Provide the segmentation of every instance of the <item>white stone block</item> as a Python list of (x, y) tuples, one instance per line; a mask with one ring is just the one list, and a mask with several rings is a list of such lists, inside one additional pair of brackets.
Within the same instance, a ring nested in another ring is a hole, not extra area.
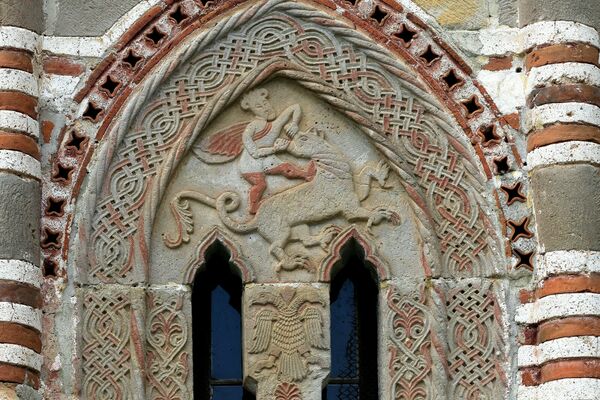
[(31, 285), (40, 289), (42, 280), (42, 273), (40, 268), (29, 262), (18, 260), (0, 260), (0, 280), (8, 280)]
[(10, 150), (0, 150), (0, 170), (2, 170), (31, 177), (37, 179), (41, 179), (41, 165), (39, 161), (32, 157), (22, 152)]
[[(600, 144), (591, 142), (577, 141), (567, 141), (569, 142), (556, 143), (538, 148), (527, 154), (527, 167), (530, 171), (537, 167), (564, 163), (585, 162), (600, 164)], [(580, 259), (580, 255), (571, 254), (578, 259)], [(567, 258), (564, 258), (564, 261), (568, 262)]]

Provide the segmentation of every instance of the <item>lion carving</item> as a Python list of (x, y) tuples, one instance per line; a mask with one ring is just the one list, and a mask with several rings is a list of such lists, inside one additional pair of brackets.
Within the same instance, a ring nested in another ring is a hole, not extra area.
[(395, 225), (400, 224), (400, 216), (395, 211), (382, 207), (371, 210), (362, 206), (361, 201), (367, 198), (372, 179), (384, 188), (390, 167), (383, 161), (375, 165), (367, 164), (356, 177), (356, 182), (349, 162), (345, 155), (333, 145), (327, 142), (321, 133), (313, 132), (298, 132), (287, 147), (287, 152), (296, 157), (309, 160), (315, 165), (316, 171), (312, 179), (262, 200), (256, 214), (245, 220), (237, 220), (230, 214), (239, 208), (241, 202), (239, 193), (231, 191), (224, 192), (215, 198), (193, 191), (181, 191), (172, 201), (171, 208), (177, 220), (179, 233), (177, 238), (173, 239), (168, 235), (163, 236), (168, 247), (176, 247), (182, 243), (189, 241), (189, 235), (193, 230), (193, 219), (186, 199), (193, 199), (215, 208), (223, 224), (230, 230), (239, 234), (256, 232), (270, 244), (269, 250), (276, 260), (275, 270), (293, 270), (298, 268), (313, 269), (307, 257), (299, 254), (291, 255), (285, 251), (286, 245), (292, 240), (299, 240), (305, 246), (326, 245), (340, 231), (334, 227), (327, 227), (316, 237), (310, 235), (308, 224), (320, 222), (340, 216), (351, 222), (358, 221), (366, 221), (367, 230), (385, 220)]

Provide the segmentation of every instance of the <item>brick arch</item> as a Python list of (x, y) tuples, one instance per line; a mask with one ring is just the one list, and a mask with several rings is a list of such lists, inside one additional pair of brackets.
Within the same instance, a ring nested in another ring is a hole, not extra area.
[[(145, 80), (177, 44), (195, 31), (211, 24), (221, 15), (242, 2), (208, 2), (205, 8), (184, 1), (155, 7), (139, 19), (116, 45), (116, 51), (107, 57), (96, 69), (76, 98), (80, 105), (80, 117), (63, 131), (57, 156), (54, 160), (49, 185), (61, 187), (58, 191), (49, 190), (45, 193), (61, 193), (65, 195), (48, 197), (43, 203), (56, 202), (67, 205), (60, 216), (55, 216), (51, 224), (43, 228), (43, 246), (46, 259), (51, 260), (67, 254), (73, 206), (86, 175), (86, 168), (92, 159), (98, 143), (104, 141), (115, 142), (105, 135), (111, 128), (114, 119), (126, 106), (135, 86)], [(385, 46), (409, 65), (428, 86), (430, 91), (452, 114), (474, 147), (485, 176), (491, 179), (494, 160), (504, 159), (516, 164), (522, 163), (512, 144), (504, 140), (506, 127), (492, 101), (472, 75), (469, 66), (419, 18), (397, 4), (373, 3), (372, 7), (359, 2), (355, 5), (345, 1), (330, 2), (324, 0), (310, 3), (319, 8), (343, 10), (342, 15), (353, 23), (374, 41)], [(496, 140), (486, 142), (484, 132), (491, 132)], [(178, 11), (187, 17), (180, 21), (174, 17)], [(497, 202), (502, 198), (496, 194)]]

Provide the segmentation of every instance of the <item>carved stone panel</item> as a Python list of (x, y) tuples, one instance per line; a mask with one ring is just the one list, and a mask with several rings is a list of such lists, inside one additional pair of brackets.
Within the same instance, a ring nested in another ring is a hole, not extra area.
[[(426, 219), (407, 194), (400, 175), (355, 124), (313, 93), (289, 79), (273, 79), (257, 89), (248, 91), (211, 123), (194, 144), (188, 157), (180, 164), (176, 178), (169, 185), (156, 221), (152, 258), (163, 261), (155, 265), (193, 263), (196, 243), (204, 242), (216, 230), (238, 247), (233, 250), (247, 260), (258, 281), (313, 281), (324, 278), (322, 272), (332, 266), (332, 256), (350, 232), (366, 244), (372, 256), (381, 260), (383, 280), (391, 274), (417, 278), (428, 273), (423, 265), (439, 267), (440, 263), (430, 243), (436, 240)], [(151, 269), (150, 281), (185, 281), (178, 273), (187, 266), (166, 270)]]
[(191, 293), (188, 287), (180, 286), (174, 286), (165, 288), (150, 288), (147, 293), (147, 314), (145, 335), (147, 348), (146, 353), (147, 377), (148, 381), (147, 400), (182, 400), (191, 399), (193, 394), (191, 306)]
[(299, 285), (264, 284), (247, 286), (244, 293), (244, 320), (245, 375), (249, 386), (256, 389), (257, 399), (320, 399), (321, 386), (328, 373), (330, 364), (329, 345), (329, 291), (325, 285)]
[[(409, 68), (383, 47), (378, 47), (338, 15), (328, 14), (310, 4), (275, 0), (238, 7), (208, 31), (199, 31), (179, 48), (150, 81), (142, 83), (110, 136), (116, 148), (106, 149), (98, 157), (99, 181), (90, 186), (99, 188), (89, 240), (91, 257), (89, 277), (92, 282), (145, 282), (160, 240), (163, 246), (182, 247), (202, 239), (214, 225), (224, 226), (235, 235), (246, 235), (245, 243), (267, 248), (268, 257), (255, 263), (271, 269), (270, 281), (292, 270), (291, 280), (310, 280), (309, 274), (318, 264), (319, 247), (325, 246), (342, 222), (348, 224), (360, 219), (362, 231), (403, 243), (405, 220), (418, 219), (417, 249), (411, 242), (407, 250), (418, 258), (417, 266), (427, 265), (431, 274), (466, 276), (495, 273), (503, 265), (494, 261), (499, 246), (494, 228), (498, 221), (488, 219), (489, 202), (483, 198), (485, 176), (465, 135), (455, 129), (456, 124)], [(314, 210), (314, 202), (297, 197), (309, 192), (313, 199), (321, 198), (321, 208)], [(298, 212), (310, 229), (297, 232)], [(396, 256), (384, 243), (380, 250), (385, 259)], [(274, 223), (270, 215), (274, 210), (289, 220)], [(308, 256), (295, 250), (315, 246)], [(441, 254), (441, 263), (423, 259), (423, 254), (434, 259)], [(310, 143), (301, 146), (299, 138), (308, 138)], [(187, 258), (186, 250), (172, 257)], [(406, 209), (412, 208), (417, 217), (410, 216)]]
[(447, 386), (446, 354), (443, 339), (445, 335), (443, 309), (439, 303), (439, 298), (433, 290), (424, 285), (412, 286), (404, 282), (393, 281), (386, 290), (382, 290), (380, 304), (384, 335), (380, 340), (383, 367), (380, 372), (381, 391), (384, 399), (397, 400), (418, 400), (446, 398)]
[(494, 285), (490, 282), (470, 280), (457, 284), (446, 292), (447, 321), (448, 364), (451, 380), (449, 399), (470, 399), (475, 398), (491, 400), (504, 397), (506, 389), (505, 362), (505, 345), (502, 313), (495, 291)]
[(144, 290), (139, 288), (116, 287), (100, 288), (91, 287), (79, 290), (79, 297), (83, 304), (83, 313), (81, 321), (83, 383), (81, 389), (81, 397), (86, 400), (99, 399), (121, 399), (125, 400), (144, 399), (145, 378), (144, 373), (144, 320), (145, 311)]

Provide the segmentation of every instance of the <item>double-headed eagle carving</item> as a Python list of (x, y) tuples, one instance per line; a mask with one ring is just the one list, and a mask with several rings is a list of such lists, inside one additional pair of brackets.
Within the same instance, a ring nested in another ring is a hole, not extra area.
[(319, 293), (312, 291), (298, 291), (293, 288), (286, 288), (280, 293), (275, 293), (264, 291), (259, 293), (250, 302), (250, 306), (265, 306), (269, 307), (258, 312), (255, 319), (254, 333), (252, 343), (249, 352), (254, 354), (268, 353), (265, 359), (257, 362), (254, 367), (255, 372), (259, 372), (264, 369), (276, 368), (280, 376), (292, 381), (299, 381), (305, 378), (309, 373), (308, 365), (312, 363), (319, 363), (319, 359), (311, 353), (311, 349), (328, 349), (327, 343), (323, 335), (323, 323), (319, 305), (326, 306), (326, 301)]

